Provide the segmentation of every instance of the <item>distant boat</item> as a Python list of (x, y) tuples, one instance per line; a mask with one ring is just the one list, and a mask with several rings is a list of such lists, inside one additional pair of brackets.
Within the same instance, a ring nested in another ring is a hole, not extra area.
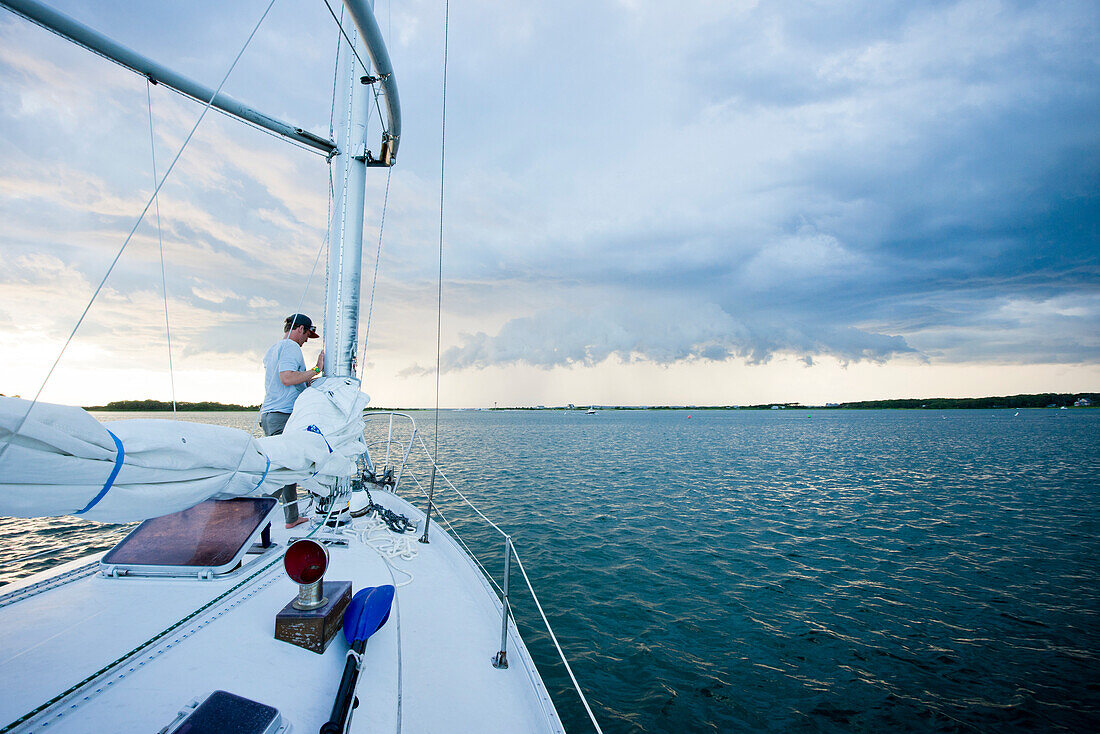
[(593, 415), (597, 414), (597, 410), (593, 407), (591, 407), (586, 411), (586, 415)]

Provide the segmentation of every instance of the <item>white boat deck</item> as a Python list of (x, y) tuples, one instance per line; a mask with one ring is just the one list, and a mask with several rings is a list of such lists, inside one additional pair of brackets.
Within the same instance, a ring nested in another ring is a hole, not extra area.
[[(65, 732), (160, 731), (189, 703), (221, 689), (277, 708), (295, 732), (317, 731), (328, 717), (345, 663), (347, 645), (339, 634), (322, 656), (274, 639), (275, 615), (298, 591), (283, 570), (281, 557), (270, 553), (232, 578), (207, 581), (175, 579), (83, 577), (6, 604), (4, 595), (99, 558), (90, 557), (0, 588), (0, 712), (0, 730)], [(351, 732), (559, 732), (563, 729), (540, 677), (511, 624), (506, 671), (490, 665), (500, 641), (500, 603), (471, 559), (433, 522), (430, 544), (413, 543), (416, 559), (387, 561), (353, 536), (347, 548), (331, 547), (326, 581), (352, 580), (353, 593), (365, 587), (409, 581), (405, 574), (391, 571), (390, 564), (413, 575), (411, 583), (399, 587), (389, 621), (367, 643), (357, 692), (360, 704), (352, 716)], [(19, 727), (4, 728), (138, 647), (140, 651)], [(153, 644), (147, 641), (229, 590), (278, 557), (270, 567)], [(423, 514), (395, 495), (374, 491), (375, 501), (422, 523)], [(272, 537), (283, 548), (288, 535), (303, 536), (306, 524), (287, 533), (278, 522)]]

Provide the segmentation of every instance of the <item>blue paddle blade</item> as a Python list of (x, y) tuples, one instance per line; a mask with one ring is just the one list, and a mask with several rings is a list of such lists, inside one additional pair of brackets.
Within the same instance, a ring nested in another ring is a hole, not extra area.
[(386, 623), (389, 616), (395, 592), (393, 584), (362, 589), (354, 595), (344, 615), (343, 626), (344, 636), (349, 646), (360, 640), (365, 641)]

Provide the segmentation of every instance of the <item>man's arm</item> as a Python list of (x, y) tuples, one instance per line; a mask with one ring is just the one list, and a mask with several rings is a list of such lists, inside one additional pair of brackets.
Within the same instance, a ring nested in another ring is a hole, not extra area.
[(304, 383), (308, 384), (314, 379), (319, 377), (319, 373), (312, 370), (300, 371), (288, 371), (279, 372), (280, 380), (284, 386), (291, 386)]

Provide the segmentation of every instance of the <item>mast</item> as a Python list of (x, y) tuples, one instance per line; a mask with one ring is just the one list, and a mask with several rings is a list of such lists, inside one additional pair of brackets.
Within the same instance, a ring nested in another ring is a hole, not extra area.
[[(332, 219), (329, 224), (329, 250), (324, 331), (325, 376), (352, 376), (356, 375), (364, 208), (366, 167), (392, 165), (395, 159), (400, 122), (396, 86), (388, 56), (373, 14), (373, 0), (343, 0), (355, 23), (354, 27), (347, 24), (344, 30), (351, 42), (355, 53), (343, 53), (337, 73), (342, 94), (337, 95), (340, 122), (336, 134), (337, 151), (331, 161), (334, 194)], [(377, 159), (367, 147), (368, 120), (373, 102), (373, 84), (381, 82), (387, 111), (387, 123)], [(377, 71), (377, 77), (371, 77), (371, 70), (363, 67), (368, 58)]]

